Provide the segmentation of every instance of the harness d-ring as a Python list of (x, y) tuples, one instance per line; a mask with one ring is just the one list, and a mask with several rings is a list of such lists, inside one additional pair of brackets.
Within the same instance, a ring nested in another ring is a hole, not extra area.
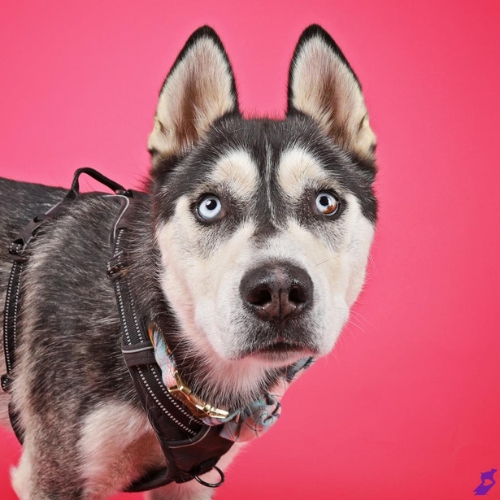
[(215, 483), (209, 483), (203, 480), (199, 477), (196, 475), (193, 476), (196, 481), (203, 485), (207, 487), (213, 488), (217, 488), (223, 484), (225, 480), (225, 476), (222, 470), (216, 466), (214, 466), (213, 469), (217, 470), (220, 476), (220, 478), (219, 482)]

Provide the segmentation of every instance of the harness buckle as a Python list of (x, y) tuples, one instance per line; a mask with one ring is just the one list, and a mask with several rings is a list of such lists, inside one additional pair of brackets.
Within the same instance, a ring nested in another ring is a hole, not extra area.
[(123, 257), (124, 256), (123, 251), (121, 251), (115, 255), (109, 260), (106, 273), (109, 279), (113, 281), (122, 277), (127, 267), (126, 262), (124, 262)]
[(3, 374), (1, 377), (1, 387), (4, 392), (9, 393), (12, 387), (12, 385), (13, 379), (7, 374)]
[(133, 197), (133, 191), (129, 189), (120, 189), (116, 191), (116, 195), (130, 197), (128, 198)]
[(20, 256), (24, 248), (24, 243), (21, 243), (16, 240), (10, 244), (9, 249), (9, 254), (12, 255)]
[(24, 240), (22, 243), (17, 240), (15, 240), (10, 244), (9, 249), (9, 253), (14, 261), (17, 263), (23, 263), (27, 261), (26, 257), (22, 255), (24, 250), (26, 246), (24, 242)]

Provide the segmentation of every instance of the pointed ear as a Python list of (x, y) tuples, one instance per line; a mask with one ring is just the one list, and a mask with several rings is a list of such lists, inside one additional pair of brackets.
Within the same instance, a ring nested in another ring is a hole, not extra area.
[(303, 32), (299, 40), (293, 56), (289, 72), (288, 89), (288, 115), (298, 111), (310, 116), (320, 125), (321, 129), (339, 145), (367, 160), (374, 160), (376, 137), (370, 127), (368, 115), (359, 81), (340, 49), (327, 32), (317, 25), (312, 25)]
[(202, 138), (214, 121), (228, 113), (239, 112), (235, 82), (231, 66), (221, 41), (213, 29), (205, 25), (193, 33), (186, 43), (165, 80), (161, 89), (155, 117), (154, 127), (149, 137), (148, 147), (153, 159), (153, 164), (157, 163), (159, 159), (181, 154)]

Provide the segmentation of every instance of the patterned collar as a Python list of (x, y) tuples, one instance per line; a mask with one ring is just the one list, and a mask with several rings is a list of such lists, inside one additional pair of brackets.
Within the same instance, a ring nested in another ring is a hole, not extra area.
[(311, 366), (316, 359), (310, 357), (302, 358), (294, 364), (284, 368), (280, 377), (270, 390), (257, 400), (244, 407), (231, 412), (215, 408), (195, 396), (182, 380), (176, 368), (174, 359), (157, 325), (153, 323), (148, 330), (151, 341), (154, 347), (155, 359), (162, 372), (162, 381), (172, 395), (185, 404), (191, 410), (192, 414), (208, 426), (223, 425), (220, 435), (229, 440), (242, 442), (251, 440), (264, 434), (279, 418), (281, 411), (281, 400), (289, 385), (301, 375), (303, 371)]

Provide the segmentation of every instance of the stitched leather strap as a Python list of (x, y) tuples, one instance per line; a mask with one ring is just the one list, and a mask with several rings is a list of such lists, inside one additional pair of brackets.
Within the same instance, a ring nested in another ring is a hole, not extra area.
[[(3, 335), (4, 354), (7, 373), (1, 376), (1, 387), (6, 392), (10, 392), (13, 380), (12, 376), (15, 363), (15, 354), (17, 343), (17, 327), (21, 304), (21, 276), (27, 261), (26, 252), (27, 247), (36, 237), (39, 230), (44, 223), (56, 217), (60, 214), (62, 208), (79, 197), (79, 176), (84, 173), (92, 177), (118, 193), (125, 192), (123, 187), (91, 168), (81, 168), (76, 171), (70, 190), (62, 201), (55, 205), (47, 212), (34, 217), (14, 239), (9, 248), (9, 253), (14, 261), (10, 273), (6, 295), (4, 312)], [(9, 402), (9, 415), (12, 427), (18, 439), (22, 443), (24, 438), (17, 414)]]
[[(15, 353), (17, 345), (17, 327), (21, 304), (21, 276), (27, 261), (26, 252), (27, 247), (36, 237), (38, 231), (45, 222), (56, 217), (60, 214), (62, 206), (66, 199), (55, 205), (47, 212), (34, 217), (12, 242), (9, 248), (9, 253), (13, 260), (6, 293), (4, 313), (3, 334), (4, 355), (7, 372), (1, 376), (1, 387), (7, 394), (11, 390), (13, 379), (13, 372), (15, 364)], [(19, 417), (10, 401), (8, 407), (11, 425), (18, 440), (23, 444), (24, 432), (20, 425)]]
[(229, 450), (233, 442), (220, 437), (220, 427), (209, 427), (194, 417), (188, 409), (171, 395), (163, 384), (161, 371), (154, 357), (154, 348), (146, 332), (148, 327), (137, 314), (131, 293), (128, 260), (126, 249), (126, 231), (129, 231), (127, 217), (129, 208), (134, 199), (133, 192), (126, 196), (120, 196), (122, 204), (113, 231), (113, 255), (108, 264), (108, 275), (114, 284), (122, 328), (122, 351), (141, 402), (151, 423), (166, 459), (167, 468), (152, 472), (141, 478), (125, 490), (129, 492), (142, 491), (167, 484), (174, 481), (179, 483), (188, 481), (211, 470), (215, 467), (220, 457)]

